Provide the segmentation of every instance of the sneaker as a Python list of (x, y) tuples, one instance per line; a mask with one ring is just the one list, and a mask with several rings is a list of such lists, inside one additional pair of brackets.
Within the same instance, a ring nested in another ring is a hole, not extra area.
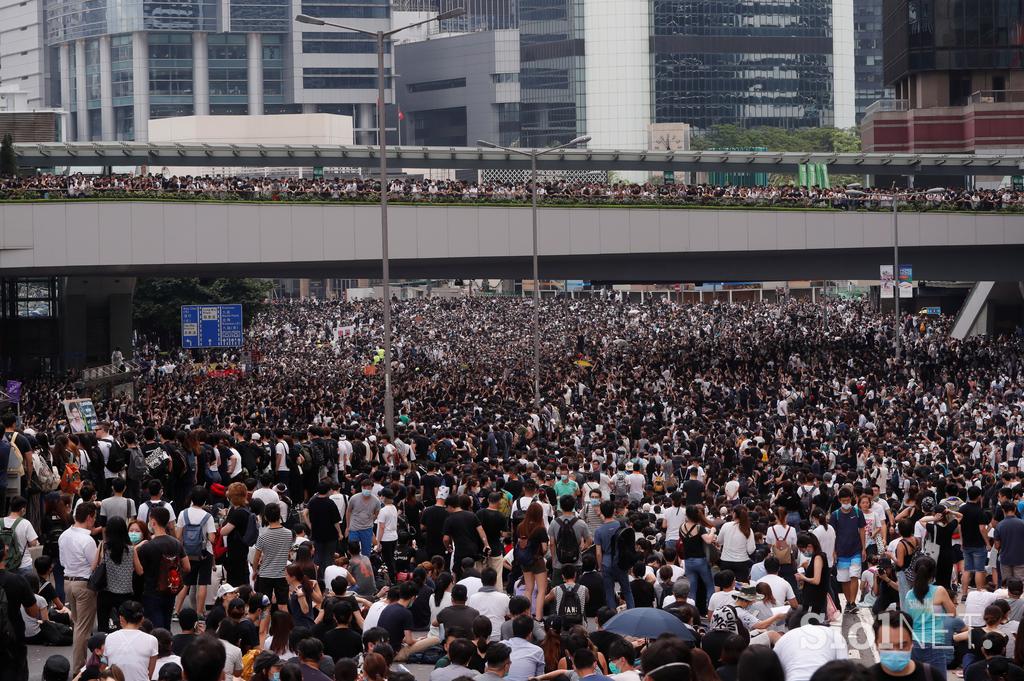
[(175, 622), (179, 621), (179, 617), (177, 612), (172, 612), (171, 619), (174, 623)]

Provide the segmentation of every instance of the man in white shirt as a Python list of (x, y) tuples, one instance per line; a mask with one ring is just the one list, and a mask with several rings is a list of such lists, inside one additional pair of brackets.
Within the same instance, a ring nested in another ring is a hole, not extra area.
[(347, 472), (351, 466), (351, 462), (353, 450), (352, 444), (343, 433), (340, 437), (338, 444), (338, 472)]
[(75, 523), (61, 534), (58, 540), (60, 562), (64, 569), (66, 601), (74, 621), (72, 669), (82, 669), (86, 660), (86, 648), (96, 617), (97, 606), (96, 593), (87, 587), (88, 578), (92, 574), (97, 548), (91, 534), (97, 514), (97, 506), (90, 502), (79, 504), (74, 513)]
[(108, 635), (105, 642), (104, 651), (110, 666), (117, 665), (124, 674), (125, 681), (148, 681), (151, 677), (159, 655), (157, 638), (140, 630), (144, 617), (142, 605), (135, 601), (127, 601), (120, 606), (118, 612), (121, 629)]
[(627, 475), (627, 482), (629, 489), (628, 493), (630, 500), (642, 500), (644, 493), (644, 489), (646, 482), (646, 476), (640, 472), (638, 464), (632, 464), (633, 471)]
[[(253, 491), (252, 495), (252, 499), (261, 501), (265, 506), (271, 503), (280, 503), (280, 496), (274, 488), (274, 477), (269, 473), (264, 473), (260, 478), (260, 487)], [(282, 518), (286, 518), (286, 509), (282, 508)]]
[(848, 659), (848, 645), (839, 629), (834, 629), (825, 623), (822, 625), (807, 623), (800, 625), (802, 609), (793, 613), (789, 620), (790, 630), (775, 642), (774, 651), (785, 671), (786, 681), (808, 681), (819, 668), (831, 661)]
[(468, 606), (477, 610), (482, 615), (491, 620), (492, 627), (489, 641), (499, 641), (501, 626), (509, 613), (509, 596), (496, 588), (497, 580), (497, 572), (492, 568), (488, 567), (481, 570), (481, 588), (467, 599)]
[(167, 508), (172, 519), (176, 516), (171, 503), (162, 499), (163, 488), (160, 480), (152, 479), (148, 485), (148, 492), (150, 496), (149, 500), (139, 505), (137, 519), (145, 525), (148, 521), (149, 513), (152, 508), (161, 507)]
[(770, 587), (777, 607), (787, 604), (794, 608), (798, 607), (798, 602), (792, 587), (786, 580), (778, 576), (780, 565), (779, 561), (773, 556), (768, 556), (763, 563), (767, 574), (763, 577), (757, 580), (756, 584), (767, 583)]
[[(213, 564), (213, 552), (212, 545), (215, 540), (217, 528), (213, 516), (203, 508), (208, 500), (208, 489), (197, 485), (192, 492), (192, 505), (179, 514), (175, 529), (177, 538), (182, 544), (191, 562), (191, 570), (184, 575), (185, 588), (178, 594), (175, 610), (179, 612), (185, 599), (192, 586), (196, 588), (196, 603), (205, 603), (207, 589), (210, 584)], [(192, 550), (199, 547), (190, 547), (185, 537), (185, 532), (188, 526), (202, 525), (203, 546), (198, 551), (198, 555)]]
[(276, 472), (278, 482), (287, 485), (289, 481), (289, 466), (288, 455), (290, 450), (288, 444), (285, 440), (285, 431), (279, 430), (274, 433), (277, 440), (275, 447), (275, 462), (274, 469)]

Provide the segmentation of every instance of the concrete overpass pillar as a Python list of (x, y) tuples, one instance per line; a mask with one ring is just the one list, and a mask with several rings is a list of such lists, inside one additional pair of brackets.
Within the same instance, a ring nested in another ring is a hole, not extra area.
[(87, 351), (87, 339), (85, 331), (88, 321), (86, 297), (84, 293), (69, 294), (65, 292), (60, 308), (62, 317), (60, 326), (61, 332), (61, 363), (63, 368), (80, 368), (85, 366)]
[(136, 279), (128, 277), (81, 276), (65, 278), (62, 289), (60, 330), (62, 343), (61, 352), (65, 366), (75, 368), (108, 364), (114, 347), (120, 347), (126, 358), (131, 357), (133, 330), (133, 295)]
[(128, 359), (132, 357), (133, 315), (133, 299), (132, 292), (109, 295), (107, 301), (109, 325), (109, 347), (112, 352), (116, 348), (120, 348), (125, 358)]

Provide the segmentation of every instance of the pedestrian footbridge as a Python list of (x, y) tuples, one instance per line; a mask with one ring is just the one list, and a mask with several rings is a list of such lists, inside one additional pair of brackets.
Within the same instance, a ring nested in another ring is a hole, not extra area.
[[(88, 275), (206, 275), (375, 277), (381, 273), (380, 207), (373, 204), (297, 202), (132, 201), (50, 200), (0, 203), (0, 269), (5, 276)], [(539, 208), (539, 249), (541, 278), (600, 280), (656, 281), (878, 278), (879, 265), (893, 263), (894, 214), (883, 212), (849, 212), (822, 210), (551, 206)], [(530, 277), (532, 245), (531, 209), (527, 206), (440, 205), (391, 205), (389, 211), (391, 273), (393, 278)], [(898, 215), (900, 262), (913, 264), (915, 279), (1017, 281), (1024, 255), (1024, 214), (923, 212)]]

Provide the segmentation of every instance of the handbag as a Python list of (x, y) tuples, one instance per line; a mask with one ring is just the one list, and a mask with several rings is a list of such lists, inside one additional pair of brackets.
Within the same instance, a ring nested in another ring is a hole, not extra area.
[(107, 571), (104, 557), (102, 555), (106, 543), (101, 542), (100, 547), (100, 551), (101, 557), (100, 561), (89, 577), (87, 583), (87, 587), (91, 590), (97, 593), (103, 591), (107, 588)]
[(826, 594), (826, 617), (828, 622), (834, 622), (838, 620), (840, 616), (840, 612), (832, 598), (831, 594)]
[(930, 524), (921, 549), (925, 555), (937, 561), (941, 550), (941, 547), (935, 539), (937, 533), (934, 524)]

